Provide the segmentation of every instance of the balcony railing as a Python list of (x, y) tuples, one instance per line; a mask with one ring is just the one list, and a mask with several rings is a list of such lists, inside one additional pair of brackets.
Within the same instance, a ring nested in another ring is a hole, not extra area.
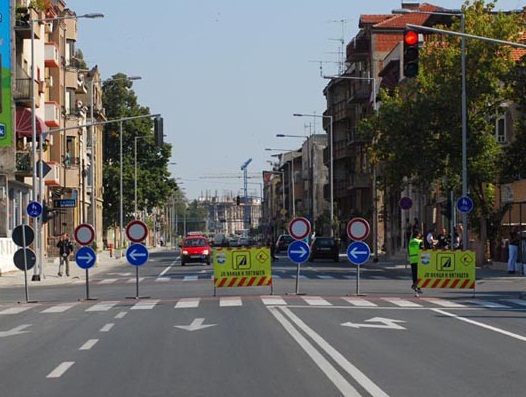
[(17, 174), (26, 175), (31, 175), (33, 170), (32, 163), (32, 159), (31, 152), (27, 151), (17, 151), (16, 154), (16, 172)]

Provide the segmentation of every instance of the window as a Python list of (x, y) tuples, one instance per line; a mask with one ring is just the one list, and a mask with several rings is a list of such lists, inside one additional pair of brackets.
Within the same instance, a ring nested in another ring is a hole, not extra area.
[(495, 129), (496, 128), (495, 136), (496, 134), (496, 139), (498, 143), (506, 143), (507, 141), (507, 133), (506, 129), (507, 125), (505, 116), (502, 116), (498, 118), (497, 117)]

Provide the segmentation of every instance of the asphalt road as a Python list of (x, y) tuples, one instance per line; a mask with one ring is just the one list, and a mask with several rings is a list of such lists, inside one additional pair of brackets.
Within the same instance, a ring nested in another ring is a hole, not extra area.
[(85, 300), (85, 280), (75, 277), (55, 283), (28, 286), (33, 304), (22, 301), (24, 287), (20, 283), (0, 284), (0, 391), (7, 396), (163, 396), (414, 396), (470, 396), (523, 395), (526, 388), (526, 372), (522, 350), (526, 348), (526, 302), (519, 297), (525, 285), (521, 278), (486, 278), (478, 280), (476, 292), (426, 290), (422, 298), (414, 298), (409, 288), (410, 280), (408, 270), (399, 266), (376, 265), (361, 270), (359, 284), (360, 294), (356, 294), (357, 270), (347, 264), (314, 263), (303, 266), (298, 280), (295, 265), (281, 259), (273, 265), (274, 283), (273, 296), (269, 287), (213, 289), (210, 267), (197, 264), (182, 268), (171, 251), (152, 252), (149, 263), (139, 268), (138, 295), (135, 268), (125, 263), (113, 263), (90, 277), (91, 300)]

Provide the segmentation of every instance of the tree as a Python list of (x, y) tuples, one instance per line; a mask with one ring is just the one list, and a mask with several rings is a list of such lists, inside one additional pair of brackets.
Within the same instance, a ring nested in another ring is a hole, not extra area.
[[(126, 121), (106, 124), (104, 128), (103, 145), (103, 157), (104, 165), (103, 174), (104, 196), (104, 227), (107, 228), (119, 223), (120, 217), (120, 162), (121, 142), (120, 129), (122, 123), (122, 148), (123, 158), (122, 165), (124, 222), (126, 223), (133, 218), (135, 205), (134, 201), (135, 177), (135, 137), (141, 137), (137, 141), (137, 173), (138, 179), (137, 188), (138, 208), (150, 211), (155, 207), (160, 207), (169, 200), (170, 194), (177, 186), (175, 179), (171, 178), (167, 168), (171, 152), (171, 144), (165, 144), (161, 147), (155, 146), (152, 132), (153, 124), (151, 118), (145, 117)], [(133, 83), (123, 74), (119, 73), (103, 83), (103, 101), (106, 111), (106, 117), (110, 120), (150, 114), (150, 110), (138, 104), (137, 97), (131, 88)]]

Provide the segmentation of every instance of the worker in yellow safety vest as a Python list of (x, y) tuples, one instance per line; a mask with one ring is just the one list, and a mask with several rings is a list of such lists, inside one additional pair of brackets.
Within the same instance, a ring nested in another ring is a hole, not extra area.
[(412, 274), (412, 281), (413, 283), (411, 287), (415, 292), (417, 294), (422, 293), (421, 289), (417, 285), (417, 271), (418, 267), (419, 255), (420, 251), (423, 247), (422, 233), (418, 230), (410, 241), (409, 240), (408, 247), (409, 260)]

